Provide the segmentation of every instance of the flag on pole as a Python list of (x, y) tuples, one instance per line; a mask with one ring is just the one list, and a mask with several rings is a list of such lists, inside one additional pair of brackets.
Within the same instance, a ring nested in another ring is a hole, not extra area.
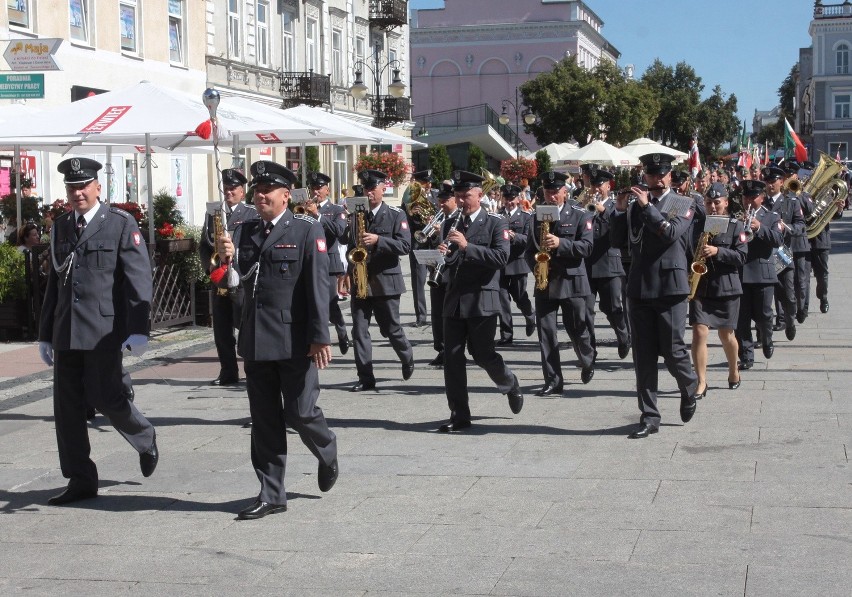
[(748, 137), (746, 131), (746, 122), (744, 118), (741, 133), (739, 143), (739, 151), (743, 151), (748, 144)]
[(795, 158), (798, 162), (802, 162), (807, 161), (807, 151), (796, 133), (793, 129), (788, 120), (785, 117), (785, 156), (788, 156), (790, 151), (792, 151)]
[(696, 178), (701, 168), (699, 152), (697, 143), (697, 139), (692, 139), (690, 148), (688, 161), (690, 173), (692, 178)]

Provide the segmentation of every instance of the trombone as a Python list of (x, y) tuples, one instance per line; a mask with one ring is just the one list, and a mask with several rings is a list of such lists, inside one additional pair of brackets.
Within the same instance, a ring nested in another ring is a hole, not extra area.
[(414, 238), (417, 243), (424, 244), (437, 233), (441, 224), (442, 224), (445, 218), (445, 213), (441, 210), (439, 210), (422, 230), (419, 230), (414, 233)]

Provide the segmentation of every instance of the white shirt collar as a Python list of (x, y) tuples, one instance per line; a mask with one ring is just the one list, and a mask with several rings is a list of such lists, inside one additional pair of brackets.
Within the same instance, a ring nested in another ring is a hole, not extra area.
[[(84, 214), (82, 214), (84, 216), (87, 226), (92, 222), (96, 214), (100, 208), (101, 204), (99, 201), (94, 207)], [(75, 224), (81, 214), (80, 213), (75, 210), (74, 213), (74, 219)]]

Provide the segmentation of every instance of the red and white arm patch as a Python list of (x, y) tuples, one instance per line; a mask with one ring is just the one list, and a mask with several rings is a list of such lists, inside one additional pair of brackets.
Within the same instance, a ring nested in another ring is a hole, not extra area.
[(745, 232), (741, 232), (739, 236), (739, 239), (741, 243), (745, 243), (747, 240), (747, 236)]
[(784, 230), (784, 226), (783, 221), (780, 221), (779, 219), (778, 226), (779, 231), (783, 232)]
[(507, 230), (503, 230), (503, 239), (508, 241), (509, 239), (509, 231)]
[(404, 230), (408, 230), (408, 222), (403, 220), (401, 223), (401, 228)]
[(692, 209), (690, 209), (686, 212), (685, 216), (688, 220), (689, 219), (692, 217), (693, 213)]
[(593, 229), (593, 225), (591, 220), (587, 220), (586, 224), (586, 228), (587, 230), (591, 230)]
[(327, 252), (326, 240), (324, 239), (316, 239), (316, 243), (318, 252), (325, 253)]
[(132, 235), (133, 242), (135, 246), (139, 246), (141, 243), (141, 234), (138, 232), (133, 232)]

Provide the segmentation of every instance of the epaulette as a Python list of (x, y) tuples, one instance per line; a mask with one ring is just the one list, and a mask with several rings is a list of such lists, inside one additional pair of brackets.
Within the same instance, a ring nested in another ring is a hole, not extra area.
[(577, 205), (571, 205), (572, 209), (583, 212), (587, 211), (584, 208), (580, 207)]
[(57, 222), (61, 219), (64, 218), (72, 219), (73, 217), (73, 208), (72, 210), (65, 212), (61, 214), (56, 218), (55, 222)]
[(398, 212), (402, 212), (403, 211), (401, 208), (390, 205), (387, 205), (387, 207), (391, 210)]
[(294, 218), (306, 221), (312, 224), (317, 223), (320, 221), (306, 214), (294, 214)]
[(114, 213), (122, 216), (126, 218), (135, 219), (130, 213), (122, 209), (112, 206), (110, 206), (109, 209), (111, 213)]
[(505, 219), (505, 218), (502, 214), (490, 212), (487, 212), (489, 216), (491, 216), (503, 220), (501, 219)]

